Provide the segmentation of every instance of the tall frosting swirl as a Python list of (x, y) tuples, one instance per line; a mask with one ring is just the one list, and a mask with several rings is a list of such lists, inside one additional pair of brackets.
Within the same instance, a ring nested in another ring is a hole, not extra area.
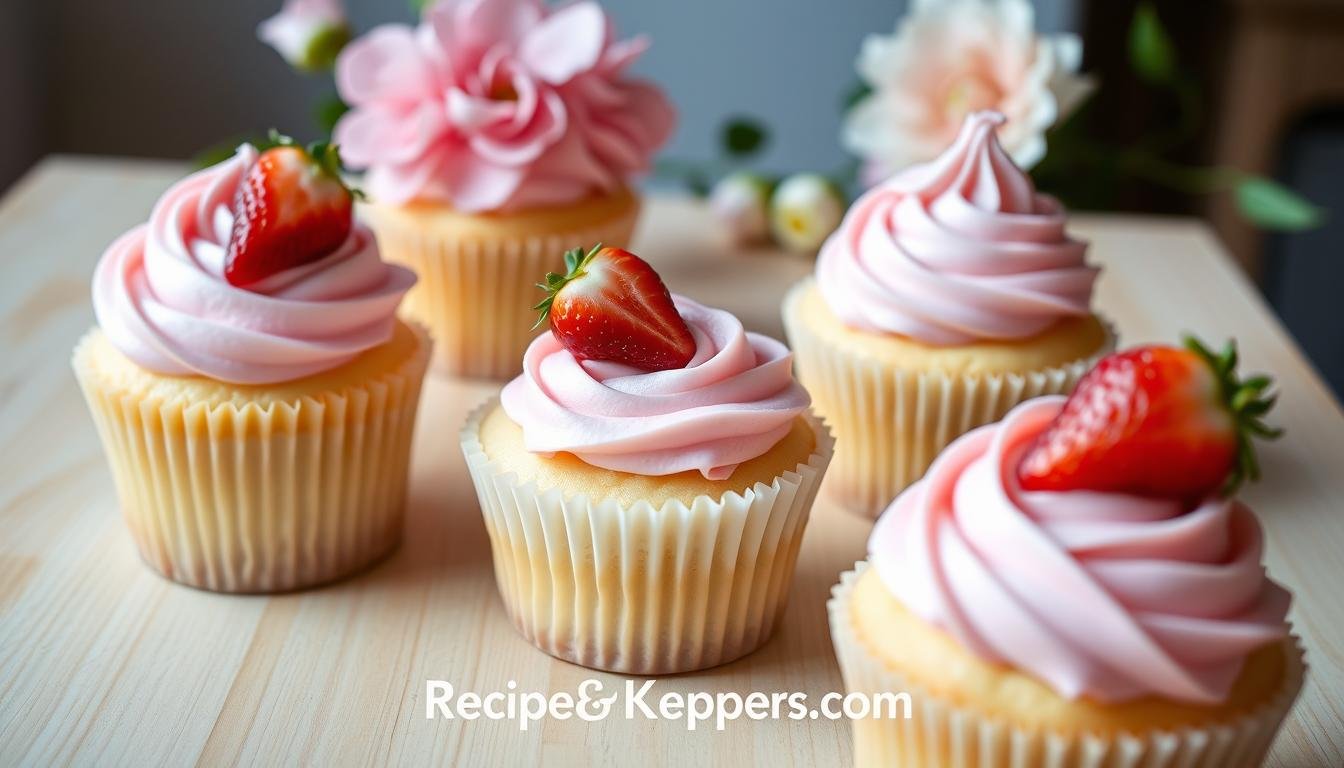
[(372, 233), (357, 222), (345, 242), (322, 260), (281, 272), (245, 289), (233, 286), (223, 278), (224, 258), (234, 219), (232, 204), (241, 177), (258, 155), (254, 148), (246, 144), (228, 161), (194, 174), (171, 187), (155, 205), (148, 224), (135, 227), (112, 244), (100, 259), (93, 281), (93, 303), (99, 325), (118, 349), (144, 368), (170, 375), (200, 375), (230, 383), (257, 384), (284, 382), (331, 369), (392, 338), (397, 304), (417, 279), (409, 270), (382, 262)]
[(817, 270), (818, 286), (828, 305), (846, 325), (871, 332), (898, 334), (932, 345), (951, 345), (983, 340), (1021, 339), (1040, 333), (1061, 318), (1087, 315), (1097, 269), (1085, 263), (1086, 244), (1066, 235), (1064, 207), (1054, 198), (1037, 193), (1029, 177), (1015, 166), (998, 142), (995, 130), (1005, 119), (994, 111), (969, 114), (954, 144), (934, 162), (909, 168), (863, 194), (821, 249)]
[(1261, 563), (1262, 532), (1253, 514), (1238, 501), (1211, 497), (1192, 507), (1168, 500), (1095, 492), (1027, 492), (1015, 483), (1017, 460), (1061, 408), (1064, 397), (1037, 398), (1017, 407), (1000, 423), (969, 432), (946, 449), (923, 479), (900, 495), (874, 528), (869, 544), (870, 559), (887, 588), (912, 612), (953, 635), (975, 655), (1027, 671), (1070, 699), (1082, 696), (1109, 703), (1152, 694), (1184, 702), (1215, 703), (1224, 700), (1250, 651), (1285, 637), (1290, 594), (1267, 578)]
[(647, 372), (618, 363), (578, 360), (549, 332), (533, 341), (524, 356), (524, 372), (504, 387), (501, 399), (506, 414), (522, 428), (527, 449), (539, 453), (569, 452), (593, 466), (643, 475), (666, 475), (694, 469), (713, 481), (729, 478), (738, 464), (764, 454), (790, 431), (793, 421), (811, 403), (808, 394), (792, 377), (792, 355), (780, 341), (745, 331), (738, 319), (726, 311), (709, 308), (674, 294), (673, 301), (694, 336), (698, 348), (690, 364), (680, 369)]

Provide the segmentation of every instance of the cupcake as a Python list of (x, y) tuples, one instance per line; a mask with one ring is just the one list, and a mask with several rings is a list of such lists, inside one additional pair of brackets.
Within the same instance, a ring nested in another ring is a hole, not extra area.
[(999, 423), (975, 429), (949, 445), (924, 477), (900, 495), (873, 528), (866, 561), (843, 575), (829, 604), (832, 636), (848, 692), (906, 694), (909, 712), (885, 710), (853, 723), (856, 764), (1023, 766), (1167, 765), (1258, 766), (1303, 682), (1303, 653), (1285, 621), (1291, 595), (1266, 576), (1262, 565), (1263, 534), (1254, 514), (1232, 496), (1238, 474), (1255, 474), (1248, 435), (1269, 432), (1258, 418), (1269, 406), (1260, 396), (1268, 381), (1234, 382), (1226, 357), (1216, 373), (1203, 354), (1153, 346), (1109, 357), (1081, 381), (1073, 397), (1047, 396), (1018, 405)]
[(125, 519), (144, 561), (167, 578), (195, 587), (226, 592), (271, 592), (305, 587), (343, 577), (389, 554), (400, 540), (412, 428), (431, 345), (422, 329), (396, 320), (397, 305), (416, 280), (408, 270), (382, 262), (372, 232), (352, 221), (352, 195), (339, 180), (334, 149), (279, 146), (263, 153), (244, 144), (233, 158), (177, 182), (157, 203), (148, 222), (119, 237), (103, 254), (93, 278), (93, 301), (99, 326), (84, 336), (73, 353), (73, 365), (107, 454)]
[(405, 314), (428, 326), (435, 340), (436, 368), (456, 376), (505, 379), (518, 374), (524, 349), (535, 334), (531, 312), (536, 276), (560, 268), (559, 258), (568, 249), (594, 242), (628, 246), (640, 205), (630, 179), (648, 170), (653, 153), (671, 136), (675, 113), (658, 87), (628, 75), (626, 68), (648, 48), (646, 39), (617, 40), (602, 8), (592, 1), (551, 7), (537, 0), (462, 0), (429, 4), (418, 28), (396, 25), (381, 26), (348, 46), (337, 61), (336, 78), (341, 97), (353, 108), (337, 123), (334, 135), (351, 167), (367, 170), (362, 183), (371, 197), (360, 213), (377, 234), (386, 258), (411, 267), (421, 279), (405, 301)]
[(566, 256), (570, 272), (547, 279), (554, 297), (546, 301), (551, 331), (533, 341), (526, 352), (522, 374), (504, 387), (500, 397), (473, 413), (462, 432), (462, 445), (491, 541), (497, 583), (505, 607), (521, 634), (546, 653), (583, 666), (629, 674), (667, 674), (711, 667), (744, 656), (768, 640), (783, 611), (803, 532), (833, 445), (826, 428), (808, 412), (809, 396), (793, 378), (791, 355), (781, 342), (746, 331), (732, 314), (671, 295), (645, 261), (623, 250), (608, 248)]
[(1086, 244), (1065, 234), (1065, 211), (1055, 199), (1039, 193), (998, 144), (995, 131), (1004, 119), (995, 112), (970, 114), (953, 146), (933, 163), (912, 167), (859, 197), (820, 252), (815, 275), (792, 287), (783, 304), (783, 322), (797, 357), (798, 376), (813, 395), (816, 409), (834, 429), (839, 448), (827, 492), (851, 510), (874, 518), (902, 489), (920, 477), (943, 447), (969, 429), (998, 420), (1019, 401), (1044, 394), (1067, 393), (1090, 364), (1115, 345), (1111, 328), (1088, 308), (1098, 270), (1085, 262)]

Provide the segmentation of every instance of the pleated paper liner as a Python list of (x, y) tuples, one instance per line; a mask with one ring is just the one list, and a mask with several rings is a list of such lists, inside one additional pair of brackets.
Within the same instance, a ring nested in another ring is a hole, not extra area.
[(427, 326), (434, 340), (434, 371), (448, 376), (503, 380), (521, 373), (523, 352), (539, 331), (533, 329), (538, 316), (530, 309), (545, 296), (536, 286), (548, 272), (563, 272), (563, 255), (568, 249), (601, 243), (623, 247), (629, 244), (640, 208), (635, 200), (612, 217), (540, 234), (509, 235), (494, 228), (492, 236), (440, 226), (423, 226), (423, 217), (374, 205), (361, 207), (361, 215), (375, 232), (384, 258), (415, 270), (419, 279), (402, 304), (402, 314)]
[(475, 411), (462, 431), (462, 445), (491, 540), (497, 585), (507, 611), (519, 631), (539, 649), (555, 657), (587, 667), (628, 674), (672, 674), (716, 666), (748, 654), (769, 639), (784, 608), (805, 525), (834, 445), (828, 429), (809, 414), (818, 445), (808, 460), (773, 480), (717, 499), (701, 494), (689, 504), (670, 499), (657, 508), (644, 501), (626, 507), (615, 501), (563, 496), (557, 488), (544, 491), (491, 461), (479, 440), (480, 423), (496, 402)]
[(213, 405), (153, 390), (133, 389), (89, 364), (90, 348), (101, 331), (91, 331), (74, 350), (73, 364), (107, 454), (125, 519), (144, 561), (169, 579), (195, 587), (222, 592), (257, 593), (293, 590), (328, 582), (356, 572), (389, 554), (400, 542), (413, 426), (431, 346), (423, 329), (414, 328), (416, 350), (399, 365), (334, 391), (316, 391), (292, 402), (226, 402)]
[(1281, 686), (1257, 709), (1223, 724), (1107, 736), (1092, 734), (1067, 735), (1026, 729), (938, 697), (874, 657), (855, 632), (850, 602), (855, 583), (869, 564), (861, 560), (852, 571), (843, 572), (828, 604), (832, 637), (847, 692), (909, 694), (911, 718), (861, 719), (852, 721), (856, 766), (901, 766), (934, 768), (963, 765), (984, 768), (1237, 768), (1260, 765), (1301, 686), (1305, 670), (1300, 644), (1294, 636)]
[(902, 490), (922, 476), (942, 449), (967, 431), (999, 420), (1016, 405), (1037, 396), (1068, 393), (1097, 360), (1114, 349), (1116, 334), (1108, 323), (1106, 342), (1096, 355), (1061, 366), (1020, 373), (950, 375), (940, 372), (905, 370), (852, 352), (815, 334), (792, 308), (801, 296), (797, 287), (786, 297), (783, 314), (789, 340), (794, 350), (799, 379), (813, 396), (814, 407), (835, 432), (838, 448), (825, 489), (829, 499), (858, 514), (875, 519)]

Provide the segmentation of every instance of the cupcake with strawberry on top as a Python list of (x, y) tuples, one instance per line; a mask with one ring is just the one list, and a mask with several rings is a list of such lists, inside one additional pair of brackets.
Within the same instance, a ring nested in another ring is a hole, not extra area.
[(923, 478), (900, 495), (875, 525), (865, 560), (843, 575), (829, 604), (832, 635), (848, 691), (909, 693), (911, 720), (868, 718), (854, 721), (855, 754), (858, 765), (1086, 766), (1119, 765), (1258, 766), (1303, 682), (1303, 654), (1286, 621), (1291, 595), (1264, 574), (1262, 529), (1253, 513), (1233, 496), (1240, 481), (1258, 475), (1250, 439), (1278, 435), (1261, 420), (1273, 402), (1267, 377), (1237, 378), (1235, 348), (1215, 356), (1193, 341), (1183, 348), (1150, 345), (1107, 356), (1081, 380), (1071, 397), (1046, 396), (1018, 405), (999, 423), (975, 429), (949, 445)]
[(815, 274), (796, 285), (784, 299), (783, 321), (798, 358), (799, 377), (814, 395), (817, 409), (835, 431), (839, 449), (827, 491), (847, 509), (875, 518), (901, 490), (919, 478), (946, 444), (970, 429), (997, 420), (1020, 401), (1046, 394), (1065, 394), (1099, 357), (1114, 348), (1114, 332), (1090, 305), (1099, 269), (1086, 261), (1087, 244), (1067, 233), (1067, 212), (1057, 200), (1036, 190), (1029, 176), (1014, 164), (996, 137), (1004, 116), (988, 111), (969, 114), (955, 142), (937, 160), (912, 167), (875, 186), (856, 201), (820, 251)]
[(430, 346), (424, 330), (397, 320), (396, 308), (416, 279), (408, 269), (383, 263), (371, 231), (352, 220), (353, 192), (341, 182), (336, 148), (320, 144), (304, 149), (281, 137), (264, 152), (244, 144), (233, 158), (181, 180), (160, 197), (147, 224), (135, 227), (107, 248), (93, 276), (93, 301), (98, 323), (74, 350), (73, 365), (109, 459), (124, 516), (145, 562), (168, 578), (190, 585), (225, 592), (269, 592), (300, 588), (340, 578), (383, 557), (400, 541), (411, 435)]
[(547, 275), (547, 298), (537, 307), (549, 329), (526, 350), (522, 374), (505, 386), (500, 397), (472, 415), (462, 433), (462, 445), (491, 538), (497, 583), (506, 608), (522, 634), (546, 653), (586, 666), (631, 674), (665, 674), (711, 667), (747, 654), (768, 640), (784, 607), (805, 523), (833, 447), (827, 429), (809, 413), (809, 396), (792, 376), (792, 356), (780, 341), (745, 331), (734, 315), (670, 293), (648, 263), (621, 248), (599, 247), (566, 253), (567, 273)]
[(406, 301), (406, 313), (427, 325), (435, 339), (436, 368), (456, 376), (503, 379), (518, 374), (523, 351), (536, 334), (528, 308), (536, 276), (559, 269), (563, 252), (595, 242), (628, 246), (640, 206), (632, 180), (650, 169), (652, 156), (672, 134), (676, 113), (658, 86), (630, 75), (629, 68), (649, 46), (646, 37), (621, 40), (601, 6), (591, 0), (553, 5), (537, 0), (440, 0), (428, 4), (418, 27), (385, 24), (345, 47), (336, 64), (337, 87), (350, 108), (333, 133), (353, 168), (365, 170), (363, 182), (371, 200), (360, 211), (376, 232), (387, 258), (411, 267), (421, 279)]

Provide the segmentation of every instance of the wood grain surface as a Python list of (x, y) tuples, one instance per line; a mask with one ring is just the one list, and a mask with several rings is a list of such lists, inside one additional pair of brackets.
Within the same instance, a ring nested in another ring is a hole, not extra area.
[[(449, 680), (460, 690), (500, 690), (573, 691), (586, 677), (600, 678), (609, 689), (624, 680), (555, 661), (535, 650), (513, 631), (496, 597), (486, 537), (456, 437), (465, 413), (493, 388), (435, 379), (427, 384), (418, 427), (405, 543), (394, 556), (364, 574), (316, 591), (270, 597), (233, 597), (200, 592), (164, 581), (141, 564), (120, 520), (109, 473), (68, 363), (73, 343), (92, 323), (88, 283), (96, 260), (111, 238), (146, 218), (154, 199), (185, 170), (177, 164), (55, 157), (44, 162), (7, 195), (0, 215), (0, 765), (369, 764), (583, 764), (848, 765), (852, 757), (844, 721), (735, 721), (722, 733), (672, 722), (547, 720), (524, 733), (511, 721), (425, 719), (425, 680)], [(1074, 231), (1091, 240), (1093, 257), (1105, 266), (1097, 305), (1118, 323), (1125, 343), (1170, 339), (1187, 329), (1215, 341), (1234, 334), (1241, 342), (1247, 368), (1275, 372), (1283, 395), (1274, 419), (1289, 435), (1261, 451), (1266, 480), (1244, 494), (1267, 528), (1269, 570), (1297, 593), (1293, 619), (1307, 647), (1309, 680), (1268, 761), (1275, 766), (1341, 766), (1344, 757), (1344, 415), (1307, 361), (1203, 226), (1191, 220), (1077, 216)], [(840, 687), (823, 605), (836, 576), (863, 554), (867, 525), (830, 507), (823, 499), (813, 511), (783, 626), (761, 652), (718, 669), (661, 680), (653, 691), (804, 691), (814, 699)], [(810, 270), (811, 259), (767, 251), (735, 253), (716, 240), (708, 215), (694, 201), (656, 197), (649, 201), (637, 244), (674, 290), (739, 313), (750, 328), (779, 335), (778, 302), (786, 286)]]

